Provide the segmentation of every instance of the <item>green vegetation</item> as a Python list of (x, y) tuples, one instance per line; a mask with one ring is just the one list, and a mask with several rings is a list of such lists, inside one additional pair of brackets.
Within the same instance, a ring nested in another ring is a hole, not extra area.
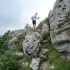
[(9, 36), (8, 35), (10, 31), (9, 31), (2, 36), (0, 36), (0, 54), (4, 52), (6, 49), (7, 51), (7, 43), (9, 39)]
[[(17, 41), (16, 39), (14, 42), (15, 47), (11, 49), (9, 49), (7, 48), (7, 44), (10, 38), (9, 35), (9, 31), (2, 36), (0, 36), (0, 70), (32, 70), (29, 66), (29, 65), (31, 61), (31, 57), (23, 55), (15, 55), (20, 53), (18, 52), (22, 52), (23, 54), (23, 47), (21, 43), (22, 43), (24, 38), (25, 38), (25, 35), (24, 34), (17, 37)], [(24, 61), (25, 63), (28, 62), (28, 65), (23, 64)]]
[[(48, 53), (48, 60), (51, 66), (52, 65), (55, 67), (53, 68), (48, 70), (70, 70), (70, 61), (63, 59), (62, 60), (61, 53), (59, 53), (51, 43), (50, 30), (49, 20), (47, 18), (39, 24), (37, 28), (38, 29), (42, 29), (43, 24), (46, 23), (47, 23), (49, 27), (49, 31), (47, 32), (42, 33), (42, 36), (43, 40), (47, 40), (49, 42), (48, 49), (49, 50)], [(58, 25), (59, 29), (62, 25)], [(61, 43), (62, 43), (62, 42), (61, 41)], [(46, 54), (47, 54), (47, 53), (46, 52)]]
[(30, 64), (32, 58), (27, 55), (25, 55), (23, 60), (25, 61), (23, 62), (28, 62)]
[(49, 20), (50, 19), (46, 18), (41, 22), (40, 23), (36, 29), (42, 29), (44, 23), (45, 24), (49, 25)]
[[(12, 52), (11, 50), (7, 50), (9, 51), (6, 51), (2, 54), (0, 56), (0, 70), (32, 70), (29, 66), (29, 65), (31, 61), (31, 57), (23, 55), (22, 56), (18, 55), (15, 54), (19, 52)], [(28, 65), (22, 64), (24, 63), (28, 63)]]
[(42, 33), (42, 37), (44, 41), (45, 40), (50, 36), (50, 31), (48, 29), (48, 32), (46, 32)]
[(23, 48), (22, 44), (19, 43), (15, 44), (15, 47), (11, 49), (13, 53), (15, 51), (19, 52), (23, 52)]
[[(23, 49), (22, 44), (24, 38), (25, 40), (25, 35), (24, 34), (17, 36), (17, 40), (14, 41), (15, 47), (14, 48), (10, 50), (7, 48), (7, 44), (9, 40), (10, 39), (9, 34), (10, 31), (9, 31), (2, 36), (0, 36), (0, 70), (32, 70), (29, 66), (29, 65), (31, 62), (32, 58), (27, 55), (22, 54), (24, 55), (16, 55), (16, 53), (23, 52)], [(39, 24), (37, 28), (38, 29), (42, 29), (43, 24), (46, 24), (46, 22), (49, 26), (49, 30), (47, 32), (43, 32), (42, 35), (43, 40), (47, 40), (49, 43), (48, 42), (49, 46), (48, 44), (48, 51), (49, 49), (48, 54), (46, 51), (46, 55), (51, 66), (52, 65), (55, 67), (52, 69), (48, 69), (51, 70), (70, 70), (70, 61), (66, 60), (61, 58), (61, 54), (57, 51), (51, 43), (50, 31), (50, 27), (48, 18), (47, 18)], [(28, 25), (25, 27), (28, 28)], [(57, 26), (60, 27), (61, 27), (61, 25)], [(46, 60), (45, 58), (44, 60)], [(62, 42), (61, 43), (62, 45)]]
[(12, 54), (13, 53), (6, 51), (8, 52), (3, 53), (5, 54), (0, 55), (0, 70), (19, 70), (20, 66), (20, 65), (17, 60), (16, 56)]
[(32, 70), (28, 65), (27, 67), (24, 63), (21, 68), (21, 70)]
[(50, 70), (70, 70), (70, 61), (62, 59), (61, 56), (61, 54), (51, 45), (48, 46), (49, 52), (48, 53), (48, 57), (50, 64), (54, 65), (54, 68)]
[(18, 36), (17, 35), (17, 39), (19, 42), (23, 42), (24, 38), (25, 40), (25, 36), (26, 35), (22, 34)]

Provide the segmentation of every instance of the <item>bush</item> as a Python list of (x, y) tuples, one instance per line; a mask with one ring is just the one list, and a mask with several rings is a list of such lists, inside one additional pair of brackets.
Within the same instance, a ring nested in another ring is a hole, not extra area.
[(3, 36), (0, 36), (0, 53), (3, 53), (6, 49), (7, 51), (7, 43), (9, 39), (9, 32), (11, 31), (7, 31)]
[(24, 62), (28, 62), (30, 65), (32, 58), (27, 55), (25, 55), (24, 60), (23, 58)]
[(50, 35), (50, 31), (46, 32), (45, 31), (42, 35), (43, 40), (46, 40)]
[(6, 50), (7, 50), (6, 46), (5, 45), (5, 40), (4, 42), (1, 36), (0, 38), (0, 54), (1, 54)]
[(14, 48), (11, 49), (13, 53), (13, 51), (23, 52), (23, 47), (21, 43), (17, 43), (19, 44), (16, 44)]
[(30, 67), (23, 64), (24, 65), (22, 65), (20, 70), (32, 70)]
[(20, 65), (17, 60), (16, 56), (14, 55), (10, 52), (6, 52), (2, 55), (0, 55), (0, 70), (19, 70), (20, 69)]
[(22, 34), (18, 36), (17, 35), (17, 39), (19, 42), (23, 42), (24, 38), (25, 40), (25, 36), (26, 35)]

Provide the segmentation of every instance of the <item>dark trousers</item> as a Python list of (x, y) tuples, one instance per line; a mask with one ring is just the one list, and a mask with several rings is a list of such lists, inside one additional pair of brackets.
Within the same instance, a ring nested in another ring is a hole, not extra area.
[(36, 20), (32, 20), (33, 25), (36, 25)]

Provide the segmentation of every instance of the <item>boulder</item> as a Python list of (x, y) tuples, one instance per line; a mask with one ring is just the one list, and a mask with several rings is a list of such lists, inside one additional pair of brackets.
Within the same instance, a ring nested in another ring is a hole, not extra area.
[(32, 58), (32, 60), (30, 66), (33, 70), (38, 70), (40, 61), (40, 58)]
[(23, 48), (24, 54), (26, 54), (32, 57), (37, 57), (38, 55), (39, 49), (40, 51), (40, 46), (41, 46), (40, 42), (42, 38), (40, 33), (36, 32), (31, 32), (33, 33), (29, 33), (25, 36), (25, 40), (23, 42)]

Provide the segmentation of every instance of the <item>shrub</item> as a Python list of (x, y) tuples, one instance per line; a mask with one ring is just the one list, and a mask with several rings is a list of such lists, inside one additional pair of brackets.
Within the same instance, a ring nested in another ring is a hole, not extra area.
[(2, 55), (0, 55), (0, 70), (19, 70), (20, 69), (20, 65), (17, 60), (16, 56), (14, 55), (10, 52), (6, 52)]
[(49, 35), (50, 37), (50, 31), (42, 33), (42, 36), (43, 40), (46, 40)]
[(7, 31), (3, 36), (0, 36), (0, 53), (5, 52), (3, 51), (7, 50), (7, 43), (9, 39), (9, 32), (11, 31)]
[(22, 35), (17, 36), (18, 41), (21, 42), (25, 39), (25, 35), (24, 34), (20, 34)]
[(25, 55), (24, 60), (24, 62), (28, 62), (30, 65), (32, 58), (27, 55)]
[(5, 46), (6, 44), (5, 40), (4, 42), (1, 36), (0, 38), (0, 54), (3, 53), (6, 49), (7, 51), (7, 47)]
[(23, 64), (24, 65), (22, 65), (20, 70), (32, 70), (27, 64), (27, 66)]
[(14, 48), (11, 49), (13, 53), (13, 51), (23, 52), (23, 47), (21, 43), (17, 43), (19, 44), (16, 44)]

